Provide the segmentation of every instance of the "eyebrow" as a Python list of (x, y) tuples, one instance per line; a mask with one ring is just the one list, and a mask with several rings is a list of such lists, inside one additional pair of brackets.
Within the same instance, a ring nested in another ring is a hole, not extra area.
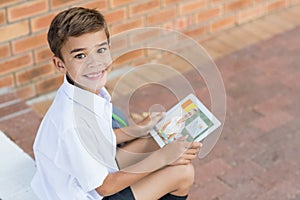
[[(77, 48), (72, 50), (71, 49), (70, 54), (82, 51), (86, 50), (86, 48)], [(107, 43), (109, 42), (103, 42), (98, 45), (95, 46), (99, 47), (104, 46), (109, 44)]]

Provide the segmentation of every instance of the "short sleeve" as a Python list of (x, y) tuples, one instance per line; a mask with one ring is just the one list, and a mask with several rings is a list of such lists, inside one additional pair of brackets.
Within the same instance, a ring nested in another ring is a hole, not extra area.
[(102, 164), (93, 157), (84, 147), (81, 143), (77, 135), (74, 131), (68, 131), (63, 139), (60, 139), (58, 143), (58, 148), (56, 153), (54, 163), (59, 167), (71, 176), (77, 179), (78, 182), (84, 191), (88, 192), (102, 185), (104, 180), (109, 173), (107, 167)]

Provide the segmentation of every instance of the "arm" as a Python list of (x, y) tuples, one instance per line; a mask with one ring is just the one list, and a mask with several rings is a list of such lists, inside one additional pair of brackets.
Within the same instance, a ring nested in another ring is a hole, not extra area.
[[(196, 157), (196, 153), (198, 152), (200, 147), (200, 143), (191, 143), (181, 140), (177, 140), (167, 145), (163, 148), (156, 151), (149, 156), (145, 158), (145, 159), (122, 170), (108, 175), (101, 186), (95, 189), (99, 194), (103, 196), (107, 196), (115, 193), (137, 182), (142, 179), (146, 176), (168, 165), (177, 165), (188, 164)], [(190, 149), (186, 150), (188, 146)]]
[(137, 138), (143, 137), (148, 135), (150, 130), (153, 129), (153, 128), (157, 123), (162, 118), (164, 114), (162, 113), (151, 113), (150, 116), (137, 125), (133, 125), (131, 126), (125, 127), (118, 129), (114, 129), (115, 134), (116, 136), (117, 144), (121, 144), (120, 143), (129, 141), (133, 140)]
[(129, 126), (127, 127), (123, 127), (118, 129), (114, 129), (115, 134), (116, 136), (117, 144), (121, 144), (119, 143), (130, 141), (140, 137), (146, 136), (148, 133), (149, 129), (146, 127), (133, 126)]
[[(159, 156), (160, 151), (157, 151), (152, 154), (143, 160), (139, 162), (134, 165), (120, 171), (115, 172), (108, 175), (101, 186), (97, 188), (96, 189), (96, 190), (100, 195), (105, 196), (111, 195), (116, 193), (127, 187), (140, 180), (154, 171), (158, 170), (160, 168), (165, 165), (164, 160), (163, 162), (162, 156)], [(154, 163), (153, 160), (157, 160)], [(147, 169), (144, 167), (147, 166)]]

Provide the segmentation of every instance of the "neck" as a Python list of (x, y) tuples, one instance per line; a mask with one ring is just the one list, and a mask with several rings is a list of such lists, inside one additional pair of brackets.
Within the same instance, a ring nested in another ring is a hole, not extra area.
[(66, 73), (66, 78), (68, 82), (68, 83), (72, 85), (80, 88), (86, 90), (95, 94), (98, 95), (96, 91), (93, 91), (88, 89), (81, 86), (77, 83), (67, 74)]
[(70, 83), (71, 85), (75, 85), (75, 82), (70, 78), (68, 74), (66, 74), (66, 78), (69, 84)]

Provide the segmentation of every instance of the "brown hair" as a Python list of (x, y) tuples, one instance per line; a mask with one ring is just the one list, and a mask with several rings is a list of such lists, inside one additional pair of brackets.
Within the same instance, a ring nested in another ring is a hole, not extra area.
[(61, 53), (62, 47), (69, 37), (77, 37), (87, 33), (98, 32), (96, 31), (104, 30), (109, 44), (109, 38), (110, 38), (108, 29), (107, 24), (104, 17), (101, 13), (94, 9), (90, 9), (79, 7), (75, 7), (61, 12), (57, 15), (55, 17), (52, 21), (48, 33), (48, 42), (51, 50), (54, 54), (56, 56), (63, 60)]

